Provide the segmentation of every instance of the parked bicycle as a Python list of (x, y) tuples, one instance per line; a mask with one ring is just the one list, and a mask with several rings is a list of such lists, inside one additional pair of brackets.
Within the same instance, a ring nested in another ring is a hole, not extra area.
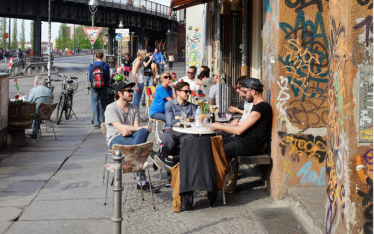
[(75, 82), (73, 81), (78, 79), (78, 77), (71, 77), (63, 74), (59, 74), (56, 76), (61, 77), (65, 78), (63, 79), (50, 79), (53, 81), (63, 81), (61, 91), (61, 93), (59, 97), (59, 102), (57, 107), (56, 118), (56, 123), (58, 124), (60, 123), (62, 118), (63, 112), (65, 112), (65, 116), (66, 120), (69, 120), (72, 116), (72, 114), (77, 118), (73, 110), (73, 97), (74, 93), (78, 88), (79, 83), (73, 83)]

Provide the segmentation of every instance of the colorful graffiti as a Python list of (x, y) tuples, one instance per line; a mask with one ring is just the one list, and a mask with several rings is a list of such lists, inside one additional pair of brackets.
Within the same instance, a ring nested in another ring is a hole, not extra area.
[[(263, 11), (264, 13), (269, 12), (272, 14), (277, 12), (278, 5), (278, 1), (276, 0), (264, 0), (263, 5)], [(274, 7), (274, 11), (273, 9)]]
[(286, 152), (286, 148), (289, 148), (289, 153), (293, 161), (300, 161), (300, 157), (304, 155), (308, 157), (314, 157), (318, 159), (320, 163), (324, 162), (326, 155), (326, 142), (319, 136), (308, 135), (304, 137), (283, 133), (285, 132), (278, 132), (278, 134), (282, 139), (279, 145), (282, 149), (282, 155), (284, 156)]
[(298, 171), (296, 176), (298, 177), (302, 176), (301, 183), (302, 186), (304, 186), (308, 184), (312, 186), (325, 186), (326, 183), (325, 178), (325, 167), (322, 167), (319, 175), (314, 171), (310, 170), (312, 167), (312, 163), (313, 162), (309, 161)]
[(282, 161), (281, 166), (283, 167), (290, 177), (291, 178), (293, 178), (293, 173), (291, 171), (291, 167), (290, 162), (286, 161)]
[(295, 11), (296, 13), (303, 9), (308, 7), (312, 5), (316, 5), (318, 9), (319, 12), (321, 12), (323, 11), (323, 7), (322, 0), (311, 0), (307, 1), (303, 0), (298, 0), (294, 1), (290, 0), (285, 0), (285, 3), (287, 7), (292, 8), (296, 8)]

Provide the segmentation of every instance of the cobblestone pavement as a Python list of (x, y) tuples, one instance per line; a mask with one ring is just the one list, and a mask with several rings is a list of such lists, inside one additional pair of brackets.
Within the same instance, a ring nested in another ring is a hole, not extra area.
[[(12, 148), (0, 153), (0, 212), (0, 233), (112, 233), (113, 195), (111, 186), (108, 195), (108, 204), (104, 207), (105, 187), (103, 183), (103, 163), (107, 150), (105, 139), (100, 129), (94, 129), (91, 123), (90, 98), (81, 79), (79, 89), (74, 98), (74, 109), (77, 115), (78, 119), (63, 120), (56, 128), (57, 141), (54, 138), (51, 129), (43, 129), (43, 137), (37, 142), (28, 138), (28, 146), (19, 148)], [(153, 209), (152, 200), (149, 193), (144, 194), (145, 201), (141, 201), (141, 194), (136, 188), (136, 183), (132, 173), (123, 175), (124, 188), (123, 193), (123, 218), (122, 229), (123, 233), (269, 233), (263, 227), (255, 214), (256, 209), (282, 207), (290, 207), (290, 202), (286, 200), (274, 201), (270, 198), (254, 169), (241, 165), (240, 172), (239, 185), (235, 194), (226, 194), (227, 205), (223, 205), (221, 192), (213, 208), (209, 207), (205, 192), (199, 191), (195, 192), (193, 210), (177, 213), (172, 213), (172, 189), (164, 186), (167, 182), (165, 171), (162, 180), (158, 180), (159, 172), (151, 170), (152, 181), (155, 186), (160, 188), (161, 192), (154, 195), (157, 210)], [(182, 66), (175, 65), (179, 78), (184, 71)], [(70, 73), (81, 77), (85, 75), (82, 71)], [(32, 78), (22, 78), (22, 83), (32, 82)], [(148, 139), (154, 142), (155, 138), (153, 132)], [(56, 86), (55, 99), (59, 91)], [(144, 116), (144, 107), (140, 111)], [(14, 92), (12, 85), (10, 92)], [(109, 157), (108, 162), (112, 161)]]

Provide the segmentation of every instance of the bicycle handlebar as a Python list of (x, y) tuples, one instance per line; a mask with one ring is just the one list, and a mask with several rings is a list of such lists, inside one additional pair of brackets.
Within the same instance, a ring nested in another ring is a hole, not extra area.
[(79, 78), (77, 77), (71, 77), (71, 79), (76, 80)]
[(50, 79), (50, 81), (54, 81), (58, 82), (59, 81), (64, 81), (61, 79)]

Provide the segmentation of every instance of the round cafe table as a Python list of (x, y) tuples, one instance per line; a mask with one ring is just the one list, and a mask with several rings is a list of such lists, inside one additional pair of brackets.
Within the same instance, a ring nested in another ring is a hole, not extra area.
[(186, 128), (182, 127), (173, 126), (172, 128), (174, 131), (189, 134), (199, 135), (208, 134), (215, 134), (220, 131), (216, 131), (209, 129), (203, 128), (205, 127), (197, 128), (195, 127), (193, 123), (191, 126), (191, 127)]

